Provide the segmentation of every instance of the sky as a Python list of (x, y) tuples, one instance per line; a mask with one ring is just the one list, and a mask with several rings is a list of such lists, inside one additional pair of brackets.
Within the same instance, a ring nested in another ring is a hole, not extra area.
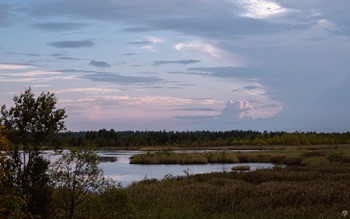
[(340, 0), (171, 0), (0, 0), (0, 105), (13, 106), (13, 97), (31, 87), (36, 94), (49, 91), (54, 93), (58, 99), (58, 107), (65, 108), (67, 116), (66, 125), (70, 131), (107, 129), (124, 130), (245, 130), (338, 132), (349, 131), (350, 125), (350, 12), (350, 0)]

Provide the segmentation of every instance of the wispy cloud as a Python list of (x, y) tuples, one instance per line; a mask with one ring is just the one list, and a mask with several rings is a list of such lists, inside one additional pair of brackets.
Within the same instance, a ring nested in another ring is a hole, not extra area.
[(147, 38), (146, 36), (146, 40), (137, 40), (129, 41), (128, 44), (141, 45), (159, 44), (161, 44), (165, 41), (161, 38), (152, 36), (148, 36)]
[(244, 89), (249, 90), (254, 90), (259, 88), (259, 86), (253, 85), (248, 85), (250, 86), (245, 86)]
[(185, 65), (192, 64), (200, 62), (200, 60), (195, 60), (189, 59), (191, 60), (182, 60), (170, 61), (170, 60), (168, 61), (162, 60), (155, 61), (154, 60), (153, 65), (158, 65), (173, 64), (180, 64)]
[(151, 84), (158, 83), (162, 81), (159, 77), (155, 77), (151, 76), (152, 77), (134, 76), (126, 76), (117, 74), (100, 72), (102, 73), (99, 73), (91, 74), (81, 77), (88, 79), (92, 81), (96, 81), (113, 83), (120, 84)]
[(112, 66), (108, 63), (104, 61), (101, 61), (91, 60), (89, 63), (90, 66), (93, 66), (103, 68), (108, 68)]
[(61, 57), (57, 57), (56, 59), (63, 60), (80, 60), (82, 59), (72, 57), (62, 56)]
[(2, 68), (0, 66), (0, 70), (3, 69), (7, 71), (1, 72), (0, 73), (0, 81), (3, 82), (25, 82), (30, 83), (28, 82), (42, 83), (60, 80), (75, 80), (77, 76), (71, 75), (67, 76), (62, 74), (62, 72), (46, 70), (41, 69), (35, 66), (25, 65), (17, 65), (10, 64), (12, 65), (3, 65)]
[(228, 78), (251, 78), (257, 76), (259, 72), (259, 69), (254, 68), (238, 67), (199, 67), (197, 68), (187, 68), (188, 72), (184, 72), (187, 74), (193, 74), (205, 76), (209, 77)]
[(241, 14), (242, 16), (257, 19), (265, 19), (277, 16), (285, 15), (291, 12), (292, 10), (283, 7), (279, 4), (273, 1), (269, 0), (238, 0), (238, 4), (241, 5), (244, 10), (245, 11)]
[(197, 111), (212, 112), (217, 112), (218, 110), (213, 108), (205, 107), (199, 107), (195, 108), (177, 108), (172, 110), (183, 111)]
[(82, 40), (80, 41), (60, 41), (47, 43), (47, 45), (59, 48), (77, 48), (86, 47), (90, 47), (94, 46), (94, 42), (90, 40)]
[(23, 64), (0, 64), (0, 70), (19, 70), (24, 69), (33, 68), (34, 66)]
[(135, 46), (137, 46), (137, 48), (151, 52), (153, 52), (157, 51), (157, 46), (164, 43), (164, 39), (158, 37), (150, 36), (149, 36), (144, 39), (146, 40), (137, 40), (129, 41), (128, 44)]
[(199, 51), (204, 52), (217, 59), (221, 59), (226, 58), (230, 56), (229, 53), (209, 43), (205, 43), (200, 41), (189, 41), (191, 42), (186, 42), (176, 43), (173, 47), (177, 50), (186, 50), (190, 49), (191, 50), (195, 50)]
[(46, 31), (55, 32), (61, 31), (76, 30), (80, 29), (85, 26), (87, 25), (82, 23), (66, 22), (47, 22), (45, 23), (36, 23), (32, 25), (35, 28)]
[(100, 94), (111, 93), (120, 92), (120, 90), (119, 89), (111, 88), (92, 87), (91, 87), (86, 87), (82, 88), (71, 88), (65, 89), (53, 90), (51, 91), (57, 94), (70, 93), (81, 93), (96, 94)]
[(38, 57), (41, 55), (37, 53), (26, 53), (12, 52), (7, 52), (5, 54), (10, 55), (14, 55), (25, 56)]

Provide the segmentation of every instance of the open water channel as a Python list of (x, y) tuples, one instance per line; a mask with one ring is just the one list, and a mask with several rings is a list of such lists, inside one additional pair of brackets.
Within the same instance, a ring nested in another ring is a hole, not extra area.
[[(188, 174), (197, 174), (204, 173), (230, 171), (233, 166), (242, 165), (241, 163), (229, 164), (191, 164), (187, 165), (173, 164), (156, 165), (142, 164), (130, 164), (129, 158), (133, 155), (147, 152), (132, 150), (100, 150), (96, 152), (100, 158), (100, 162), (99, 166), (103, 171), (106, 178), (111, 178), (117, 182), (122, 184), (122, 186), (127, 186), (134, 182), (142, 180), (146, 178), (150, 179), (154, 178), (161, 179), (168, 175), (175, 176), (180, 176)], [(274, 164), (264, 163), (245, 163), (244, 165), (249, 165), (252, 171), (260, 168), (272, 168)], [(44, 156), (52, 162), (59, 158), (60, 155), (51, 151), (44, 151)], [(253, 152), (250, 150), (242, 150), (239, 152)], [(194, 152), (209, 152), (204, 150), (196, 151)], [(188, 153), (192, 152), (194, 151), (183, 151)], [(220, 152), (211, 150), (210, 152)], [(235, 151), (227, 151), (231, 153)], [(176, 152), (181, 153), (182, 151), (178, 151)]]

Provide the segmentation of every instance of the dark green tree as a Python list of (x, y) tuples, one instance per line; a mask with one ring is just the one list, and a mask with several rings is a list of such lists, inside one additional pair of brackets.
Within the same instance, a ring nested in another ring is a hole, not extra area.
[(40, 155), (42, 146), (47, 138), (52, 134), (61, 131), (65, 129), (64, 119), (66, 118), (65, 109), (56, 109), (57, 99), (54, 94), (49, 92), (45, 93), (43, 92), (36, 98), (30, 87), (25, 92), (13, 98), (14, 106), (7, 109), (4, 104), (1, 108), (1, 114), (0, 123), (4, 128), (6, 135), (10, 142), (10, 146), (8, 152), (8, 158), (2, 161), (0, 167), (4, 172), (4, 176), (1, 180), (1, 184), (5, 187), (21, 192), (22, 195), (28, 199), (28, 212), (35, 215), (41, 215), (45, 211), (50, 199), (50, 180), (47, 171), (50, 163)]

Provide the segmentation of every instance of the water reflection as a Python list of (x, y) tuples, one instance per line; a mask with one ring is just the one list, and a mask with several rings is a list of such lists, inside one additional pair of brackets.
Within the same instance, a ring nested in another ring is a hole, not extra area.
[[(132, 182), (139, 181), (146, 178), (151, 179), (151, 178), (162, 179), (165, 175), (177, 176), (181, 176), (189, 174), (198, 174), (202, 173), (230, 171), (233, 166), (242, 165), (240, 164), (199, 164), (183, 165), (177, 164), (155, 165), (129, 164), (129, 159), (132, 155), (146, 153), (141, 151), (113, 150), (100, 150), (102, 151), (97, 151), (100, 161), (99, 167), (103, 170), (106, 177), (111, 178), (124, 186), (130, 185)], [(249, 165), (252, 171), (260, 168), (272, 168), (274, 164), (252, 163), (246, 163), (243, 165)], [(60, 153), (56, 153), (52, 151), (45, 151), (43, 155), (52, 162), (56, 160), (60, 157)], [(193, 151), (191, 152), (209, 152), (204, 150), (200, 151)], [(176, 151), (180, 153), (191, 151)], [(219, 152), (210, 150), (212, 152)]]
[(118, 157), (111, 157), (99, 156), (99, 161), (100, 163), (105, 162), (117, 162), (118, 161)]

